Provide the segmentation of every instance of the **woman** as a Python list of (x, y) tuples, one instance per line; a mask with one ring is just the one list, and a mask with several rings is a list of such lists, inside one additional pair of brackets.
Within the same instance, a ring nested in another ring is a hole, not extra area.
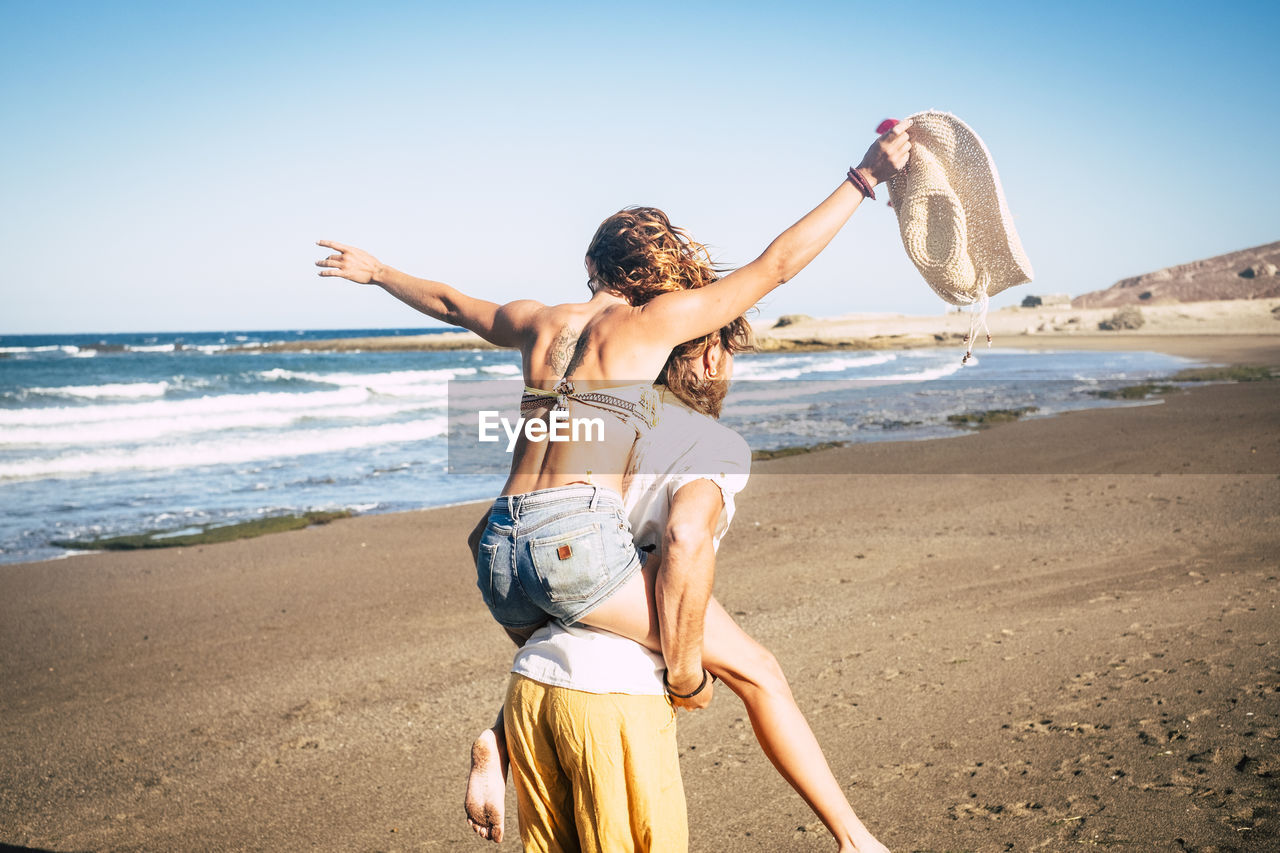
[[(719, 330), (800, 271), (828, 244), (872, 189), (906, 165), (910, 147), (907, 121), (879, 137), (847, 180), (815, 208), (773, 241), (757, 259), (719, 279), (704, 249), (652, 208), (622, 210), (601, 224), (585, 256), (592, 297), (587, 302), (548, 306), (528, 299), (501, 305), (469, 297), (442, 283), (417, 279), (385, 266), (360, 249), (321, 240), (336, 253), (317, 262), (323, 276), (341, 276), (360, 283), (375, 283), (422, 313), (471, 330), (497, 346), (520, 349), (526, 390), (521, 409), (529, 415), (563, 410), (571, 417), (606, 417), (603, 441), (536, 442), (523, 435), (514, 448), (511, 472), (479, 544), (478, 584), (494, 617), (518, 643), (550, 617), (592, 625), (654, 646), (639, 560), (627, 530), (620, 497), (625, 464), (638, 433), (653, 425), (652, 380), (664, 368), (673, 347)], [(764, 751), (830, 829), (843, 850), (881, 850), (850, 809), (806, 726), (800, 738), (775, 709), (795, 702), (786, 695), (744, 696)], [(708, 609), (702, 664), (666, 675), (675, 702), (697, 696), (709, 673), (746, 684), (763, 670), (735, 624)]]

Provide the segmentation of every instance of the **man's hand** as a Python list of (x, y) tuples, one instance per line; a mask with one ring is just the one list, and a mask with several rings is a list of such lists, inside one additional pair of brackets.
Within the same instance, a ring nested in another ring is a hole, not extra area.
[(381, 264), (374, 256), (358, 248), (327, 240), (319, 240), (316, 245), (335, 250), (335, 254), (329, 256), (316, 262), (316, 266), (325, 267), (320, 271), (319, 276), (339, 276), (361, 284), (369, 284), (378, 282)]
[(699, 710), (707, 707), (712, 701), (714, 689), (714, 677), (704, 671), (706, 682), (700, 691), (688, 698), (682, 698), (673, 694), (677, 693), (686, 695), (695, 691), (702, 682), (703, 674), (694, 674), (682, 679), (668, 671), (666, 684), (670, 701), (675, 708), (691, 711)]

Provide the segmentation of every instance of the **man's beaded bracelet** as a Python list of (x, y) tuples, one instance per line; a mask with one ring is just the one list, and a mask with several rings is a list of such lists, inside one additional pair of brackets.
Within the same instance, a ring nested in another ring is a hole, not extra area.
[(667, 679), (667, 671), (664, 669), (663, 678), (664, 688), (669, 695), (675, 698), (684, 699), (689, 699), (699, 694), (707, 686), (709, 675), (708, 671), (704, 668), (702, 680), (698, 687), (690, 693), (686, 694), (681, 694), (674, 692), (671, 688)]

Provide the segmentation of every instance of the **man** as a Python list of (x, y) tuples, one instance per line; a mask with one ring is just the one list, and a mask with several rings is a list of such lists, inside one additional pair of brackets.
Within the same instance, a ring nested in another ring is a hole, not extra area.
[[(746, 345), (746, 324), (740, 320), (726, 329), (680, 347), (667, 364), (659, 425), (633, 450), (624, 499), (637, 546), (651, 554), (644, 573), (658, 606), (663, 655), (657, 655), (633, 641), (590, 628), (552, 623), (538, 630), (516, 655), (503, 716), (474, 744), (466, 807), (473, 829), (483, 837), (501, 840), (506, 757), (513, 769), (522, 839), (526, 851), (680, 851), (687, 848), (687, 820), (675, 738), (675, 708), (698, 709), (709, 704), (713, 688), (701, 665), (702, 625), (712, 585), (715, 550), (733, 515), (733, 495), (746, 484), (751, 453), (740, 436), (710, 419), (719, 414), (734, 351)], [(699, 684), (683, 693), (671, 693), (666, 684)]]

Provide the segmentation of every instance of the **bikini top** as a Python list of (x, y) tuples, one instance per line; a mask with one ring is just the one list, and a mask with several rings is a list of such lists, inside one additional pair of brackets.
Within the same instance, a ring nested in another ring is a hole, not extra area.
[(635, 430), (638, 436), (645, 434), (658, 423), (659, 393), (650, 382), (610, 387), (602, 390), (578, 391), (571, 380), (563, 377), (551, 391), (525, 386), (521, 401), (521, 415), (547, 408), (566, 411), (569, 400), (574, 401), (610, 414)]

